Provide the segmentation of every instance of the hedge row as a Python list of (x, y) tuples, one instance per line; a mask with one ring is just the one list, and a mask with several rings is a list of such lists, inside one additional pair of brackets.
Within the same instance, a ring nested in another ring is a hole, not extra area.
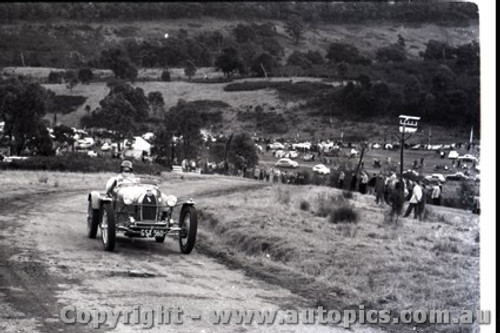
[[(37, 156), (31, 157), (25, 160), (16, 160), (8, 163), (4, 162), (0, 162), (0, 169), (19, 170), (37, 170), (56, 171), (79, 172), (119, 172), (121, 161), (120, 159), (102, 158), (91, 158), (84, 156), (69, 155), (67, 156), (53, 156), (49, 157)], [(139, 161), (134, 161), (134, 172), (138, 174), (159, 174), (163, 171), (167, 171), (167, 168), (158, 164), (146, 163)]]

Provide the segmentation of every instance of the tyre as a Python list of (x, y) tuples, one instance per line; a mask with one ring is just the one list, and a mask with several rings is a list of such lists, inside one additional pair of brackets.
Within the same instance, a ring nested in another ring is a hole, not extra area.
[(194, 247), (196, 239), (197, 231), (197, 214), (196, 209), (192, 206), (184, 206), (181, 211), (180, 216), (179, 225), (182, 230), (179, 233), (179, 243), (181, 252), (185, 254), (189, 254)]
[(116, 232), (115, 218), (111, 203), (106, 203), (102, 205), (101, 214), (101, 219), (100, 223), (101, 235), (104, 251), (113, 251), (115, 246)]
[(93, 209), (91, 203), (90, 199), (88, 203), (87, 225), (87, 236), (90, 238), (96, 238), (98, 227), (100, 223), (100, 213), (99, 209)]

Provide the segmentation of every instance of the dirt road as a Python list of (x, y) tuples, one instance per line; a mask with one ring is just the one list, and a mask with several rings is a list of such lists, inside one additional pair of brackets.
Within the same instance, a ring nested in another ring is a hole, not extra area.
[[(258, 332), (262, 331), (297, 332), (346, 332), (341, 328), (315, 324), (301, 325), (214, 325), (208, 315), (211, 310), (242, 309), (264, 309), (268, 310), (305, 308), (311, 306), (307, 301), (285, 289), (246, 277), (243, 271), (233, 270), (195, 251), (189, 255), (182, 255), (179, 250), (177, 240), (167, 239), (163, 245), (150, 240), (134, 239), (118, 237), (116, 249), (113, 253), (103, 252), (100, 239), (87, 239), (86, 234), (86, 192), (75, 191), (44, 195), (34, 195), (2, 205), (0, 212), (0, 332), (81, 332), (96, 331), (88, 324), (66, 324), (61, 321), (61, 310), (68, 309), (68, 318), (80, 311), (96, 310), (101, 311), (137, 310), (139, 305), (157, 309), (161, 305), (167, 311), (183, 310), (181, 324), (174, 323), (159, 325), (146, 331), (151, 332)], [(133, 325), (119, 321), (114, 331), (125, 332), (142, 330), (146, 328), (143, 324)], [(199, 204), (203, 205), (203, 194), (186, 191), (180, 194), (198, 197)], [(97, 332), (111, 329), (106, 323)], [(367, 328), (360, 328), (357, 332), (374, 331)]]

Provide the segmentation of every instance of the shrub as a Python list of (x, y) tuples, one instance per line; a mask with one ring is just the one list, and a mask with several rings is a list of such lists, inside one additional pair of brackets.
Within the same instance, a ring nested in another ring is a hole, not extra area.
[(354, 195), (352, 191), (344, 190), (343, 189), (342, 194), (343, 198), (348, 199), (353, 199)]
[(167, 70), (163, 70), (161, 76), (161, 80), (165, 82), (170, 82), (171, 80), (171, 75), (169, 71)]
[(340, 205), (344, 203), (344, 201), (343, 197), (329, 193), (330, 194), (324, 193), (320, 193), (317, 197), (317, 206), (316, 215), (322, 217), (327, 217), (331, 212), (333, 208), (334, 207)]
[(348, 205), (346, 205), (333, 209), (330, 215), (330, 222), (334, 224), (343, 223), (357, 223), (358, 221), (358, 215), (357, 213), (352, 206)]
[(38, 179), (39, 183), (44, 183), (45, 185), (48, 181), (49, 177), (46, 175), (41, 175)]
[(63, 73), (61, 72), (51, 71), (48, 76), (48, 83), (51, 84), (60, 84), (62, 83)]
[(300, 209), (305, 211), (309, 211), (310, 209), (310, 203), (306, 200), (302, 200), (300, 203)]

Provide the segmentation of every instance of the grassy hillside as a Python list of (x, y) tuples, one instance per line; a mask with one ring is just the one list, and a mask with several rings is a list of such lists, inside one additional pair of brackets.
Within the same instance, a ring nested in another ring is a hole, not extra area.
[(23, 22), (12, 24), (2, 24), (2, 31), (0, 35), (0, 64), (17, 66), (21, 65), (20, 51), (23, 51), (26, 66), (37, 66), (41, 63), (51, 64), (72, 63), (72, 57), (78, 57), (79, 61), (86, 62), (108, 47), (129, 39), (159, 41), (164, 41), (165, 32), (175, 36), (182, 28), (190, 37), (203, 32), (218, 31), (227, 36), (240, 23), (246, 24), (253, 23), (260, 24), (271, 22), (275, 27), (279, 35), (277, 40), (285, 49), (286, 56), (295, 51), (318, 50), (324, 54), (328, 44), (332, 42), (347, 42), (372, 55), (376, 49), (395, 43), (399, 33), (405, 38), (411, 56), (415, 58), (425, 49), (424, 43), (431, 39), (448, 42), (451, 46), (479, 40), (479, 28), (477, 24), (470, 26), (442, 26), (431, 24), (374, 23), (352, 24), (320, 24), (307, 28), (303, 38), (297, 46), (284, 30), (285, 22), (275, 20), (256, 20), (251, 22), (240, 20), (222, 20), (208, 17), (196, 20), (185, 19), (154, 21), (109, 22), (93, 23), (77, 21), (59, 21), (51, 23)]
[[(288, 123), (288, 132), (276, 134), (285, 137), (296, 137), (298, 132), (302, 138), (321, 138), (338, 137), (343, 127), (346, 138), (351, 137), (356, 141), (356, 137), (366, 137), (372, 140), (392, 140), (391, 136), (395, 130), (396, 120), (391, 118), (385, 119), (378, 119), (378, 126), (374, 126), (372, 121), (347, 121), (333, 117), (332, 124), (322, 118), (309, 115), (311, 110), (303, 105), (305, 101), (297, 100), (282, 100), (275, 89), (263, 89), (251, 91), (237, 91), (233, 92), (223, 91), (227, 83), (213, 84), (192, 83), (185, 81), (160, 82), (148, 81), (137, 83), (132, 86), (143, 88), (146, 95), (153, 91), (160, 91), (164, 97), (166, 110), (176, 105), (179, 99), (187, 101), (208, 100), (221, 101), (231, 105), (223, 110), (223, 122), (221, 130), (226, 133), (242, 129), (262, 135), (270, 135), (270, 133), (264, 133), (251, 122), (242, 122), (238, 117), (239, 112), (252, 111), (260, 106), (264, 111), (272, 111), (284, 115)], [(77, 85), (70, 90), (63, 84), (45, 84), (44, 86), (59, 95), (82, 96), (87, 97), (86, 101), (73, 112), (67, 114), (57, 115), (58, 122), (70, 126), (80, 127), (80, 118), (87, 113), (84, 107), (88, 105), (93, 110), (99, 106), (99, 102), (108, 94), (109, 90), (105, 83), (92, 83), (88, 85)], [(448, 129), (430, 124), (426, 124), (419, 136), (411, 141), (426, 143), (429, 130), (431, 130), (433, 142), (443, 142), (466, 141), (468, 132), (455, 129)], [(307, 78), (274, 78), (270, 81), (312, 81), (321, 82), (321, 79)], [(216, 76), (221, 74), (209, 70), (201, 71), (200, 76), (207, 74)], [(49, 113), (45, 119), (53, 121), (53, 114)], [(237, 82), (252, 81), (252, 78), (232, 81)], [(152, 75), (153, 70), (148, 70), (146, 74)]]
[[(9, 75), (27, 75), (46, 83), (49, 71), (60, 71), (95, 59), (101, 51), (114, 45), (125, 44), (130, 40), (168, 43), (164, 33), (174, 36), (186, 35), (192, 38), (202, 33), (218, 31), (227, 37), (232, 36), (232, 30), (240, 24), (257, 24), (272, 23), (276, 29), (274, 40), (284, 47), (282, 62), (294, 51), (318, 51), (325, 57), (328, 45), (333, 42), (346, 42), (356, 47), (367, 56), (374, 59), (376, 49), (396, 43), (399, 34), (404, 37), (409, 60), (417, 60), (429, 40), (438, 40), (454, 46), (476, 41), (479, 35), (477, 22), (467, 26), (407, 23), (376, 22), (340, 24), (319, 23), (307, 25), (304, 35), (297, 46), (286, 32), (284, 20), (244, 20), (204, 17), (199, 19), (178, 19), (143, 21), (104, 21), (97, 23), (60, 19), (47, 22), (25, 21), (2, 24), (0, 35), (0, 63), (20, 66), (22, 54), (26, 67), (4, 67), (3, 73)], [(141, 68), (135, 86), (142, 88), (145, 92), (160, 91), (164, 98), (167, 110), (181, 99), (188, 101), (205, 100), (223, 101), (231, 106), (224, 111), (223, 132), (230, 132), (242, 129), (262, 135), (296, 136), (298, 132), (304, 137), (337, 137), (342, 126), (348, 135), (359, 138), (366, 137), (381, 141), (394, 128), (395, 120), (392, 116), (375, 117), (380, 126), (373, 126), (373, 120), (365, 121), (361, 118), (354, 121), (328, 114), (328, 100), (323, 100), (315, 107), (306, 104), (308, 98), (285, 98), (276, 89), (230, 92), (223, 91), (226, 84), (204, 84), (188, 82), (182, 68), (170, 68), (172, 82), (160, 82), (161, 68)], [(69, 90), (62, 84), (44, 84), (58, 95), (82, 96), (85, 100), (75, 111), (57, 115), (58, 123), (79, 127), (81, 117), (87, 113), (86, 109), (95, 110), (109, 91), (104, 82), (114, 75), (108, 70), (93, 70), (98, 82), (87, 85), (80, 84)], [(438, 65), (430, 64), (424, 71), (418, 62), (392, 71), (390, 66), (369, 68), (367, 73), (353, 65), (348, 74), (354, 77), (364, 72), (375, 78), (381, 77), (389, 83), (391, 89), (395, 86), (401, 90), (410, 74), (426, 73), (426, 78)], [(258, 107), (284, 115), (288, 130), (281, 133), (263, 133), (254, 123), (241, 121), (240, 113), (254, 110)], [(467, 140), (467, 129), (445, 129), (424, 120), (422, 126), (426, 132), (432, 130), (433, 140), (444, 141)], [(211, 67), (197, 69), (194, 79), (217, 78), (224, 75)], [(285, 77), (271, 80), (314, 81), (324, 81), (314, 78)], [(458, 88), (473, 91), (474, 82), (464, 84), (457, 82)], [(43, 67), (31, 67), (41, 63), (53, 64), (55, 68)], [(45, 118), (52, 121), (54, 117), (49, 113)], [(422, 85), (430, 86), (429, 82), (422, 81)], [(476, 106), (469, 105), (473, 113)], [(421, 142), (427, 142), (423, 136)]]
[[(214, 197), (203, 202), (199, 208), (201, 212), (201, 236), (198, 249), (236, 267), (245, 269), (249, 274), (280, 285), (308, 298), (313, 306), (322, 306), (328, 309), (356, 309), (361, 303), (367, 309), (390, 310), (394, 315), (405, 309), (447, 309), (457, 312), (464, 308), (472, 310), (478, 308), (479, 292), (479, 233), (477, 217), (463, 211), (438, 207), (428, 208), (425, 222), (401, 217), (398, 223), (389, 222), (386, 207), (376, 205), (372, 196), (355, 195), (351, 199), (338, 190), (319, 187), (305, 187), (298, 191), (292, 186), (278, 185), (248, 192), (235, 193), (229, 198)], [(332, 217), (340, 208), (351, 210), (358, 217), (354, 220), (335, 221)], [(459, 327), (418, 326), (417, 331), (460, 332)], [(411, 331), (414, 327), (384, 327), (390, 331), (399, 332)]]

